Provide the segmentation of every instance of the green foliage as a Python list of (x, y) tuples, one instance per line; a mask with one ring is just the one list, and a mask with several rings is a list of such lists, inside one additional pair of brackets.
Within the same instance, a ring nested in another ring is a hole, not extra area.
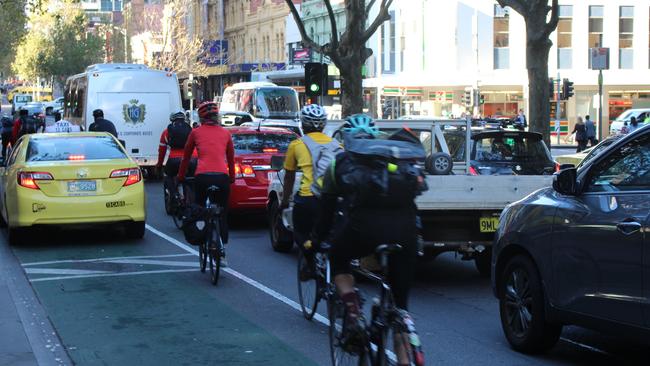
[(26, 0), (0, 0), (0, 71), (8, 72), (8, 66), (13, 58), (17, 44), (25, 33), (25, 27), (26, 19), (25, 8)]

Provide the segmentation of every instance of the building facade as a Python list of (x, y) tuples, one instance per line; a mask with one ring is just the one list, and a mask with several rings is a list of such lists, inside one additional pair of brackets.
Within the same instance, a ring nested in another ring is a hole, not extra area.
[[(396, 118), (404, 115), (459, 116), (466, 111), (461, 99), (467, 87), (479, 89), (485, 101), (477, 112), (485, 116), (515, 114), (519, 108), (527, 110), (526, 32), (523, 18), (509, 8), (503, 9), (495, 2), (480, 0), (454, 0), (442, 2), (433, 0), (396, 0), (390, 10), (391, 19), (382, 26), (369, 43), (375, 54), (367, 65), (375, 70), (376, 77), (364, 80), (364, 87), (375, 91), (381, 108), (376, 111), (379, 116)], [(570, 130), (577, 116), (591, 115), (593, 120), (598, 113), (598, 72), (590, 69), (590, 47), (606, 47), (610, 48), (610, 69), (604, 71), (603, 118), (603, 131), (607, 131), (608, 122), (617, 116), (625, 109), (635, 106), (650, 106), (650, 5), (647, 0), (560, 0), (560, 20), (558, 28), (550, 37), (553, 43), (549, 59), (549, 74), (554, 77), (567, 78), (575, 83), (575, 97), (560, 103), (563, 131)]]

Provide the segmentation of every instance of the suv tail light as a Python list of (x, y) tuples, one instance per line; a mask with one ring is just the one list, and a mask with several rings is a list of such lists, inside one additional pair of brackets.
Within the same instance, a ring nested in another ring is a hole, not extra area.
[(560, 169), (561, 165), (560, 164), (556, 162), (555, 165), (555, 172), (559, 172), (561, 168)]
[(470, 166), (469, 171), (470, 175), (476, 176), (479, 175), (479, 174), (476, 169), (472, 166)]
[(235, 166), (235, 177), (237, 178), (250, 177), (255, 177), (255, 174), (253, 169), (251, 165), (242, 164), (236, 163)]
[(121, 169), (112, 171), (110, 177), (113, 178), (117, 178), (126, 177), (126, 181), (124, 182), (123, 186), (128, 186), (137, 183), (141, 181), (141, 173), (139, 168), (129, 168), (127, 169)]
[(17, 181), (20, 186), (27, 188), (36, 190), (40, 189), (36, 181), (43, 180), (53, 180), (53, 176), (49, 173), (45, 172), (19, 172), (17, 176)]

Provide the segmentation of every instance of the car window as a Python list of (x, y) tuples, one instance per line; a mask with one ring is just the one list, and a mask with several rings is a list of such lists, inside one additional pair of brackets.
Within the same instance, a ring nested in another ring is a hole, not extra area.
[(479, 161), (493, 161), (506, 162), (510, 161), (517, 162), (544, 162), (550, 159), (548, 151), (541, 139), (521, 136), (497, 136), (495, 137), (487, 137), (475, 139), (472, 154), (472, 159)]
[(20, 149), (19, 149), (21, 145), (24, 140), (20, 139), (15, 146), (11, 147), (11, 152), (8, 161), (7, 166), (10, 166), (14, 164), (16, 160), (18, 153)]
[(624, 191), (650, 190), (650, 135), (645, 135), (637, 138), (612, 152), (602, 161), (595, 165), (590, 172), (586, 192), (601, 192)]
[(263, 133), (254, 133), (250, 134), (232, 134), (233, 143), (236, 154), (267, 153), (284, 153), (286, 152), (291, 141), (295, 140), (298, 137), (294, 134), (282, 133), (267, 134)]
[(66, 136), (60, 137), (38, 138), (31, 138), (27, 150), (26, 161), (53, 161), (78, 160), (126, 159), (126, 155), (119, 146), (119, 145), (111, 136), (78, 136), (74, 137)]
[(587, 154), (577, 167), (584, 165), (589, 161), (596, 156), (601, 152), (618, 140), (614, 138), (611, 138), (606, 140), (592, 148), (586, 150), (589, 150)]

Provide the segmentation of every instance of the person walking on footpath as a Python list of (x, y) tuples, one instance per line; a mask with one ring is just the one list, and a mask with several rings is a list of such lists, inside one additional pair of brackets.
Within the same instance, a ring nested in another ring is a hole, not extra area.
[(578, 116), (577, 121), (574, 127), (572, 134), (575, 134), (575, 139), (578, 145), (576, 152), (580, 152), (586, 149), (587, 141), (588, 141), (587, 137), (586, 128), (584, 123), (582, 117)]
[(598, 142), (596, 138), (596, 128), (595, 123), (591, 120), (589, 115), (588, 115), (586, 116), (585, 117), (585, 125), (587, 140), (588, 140), (591, 147), (595, 146)]

